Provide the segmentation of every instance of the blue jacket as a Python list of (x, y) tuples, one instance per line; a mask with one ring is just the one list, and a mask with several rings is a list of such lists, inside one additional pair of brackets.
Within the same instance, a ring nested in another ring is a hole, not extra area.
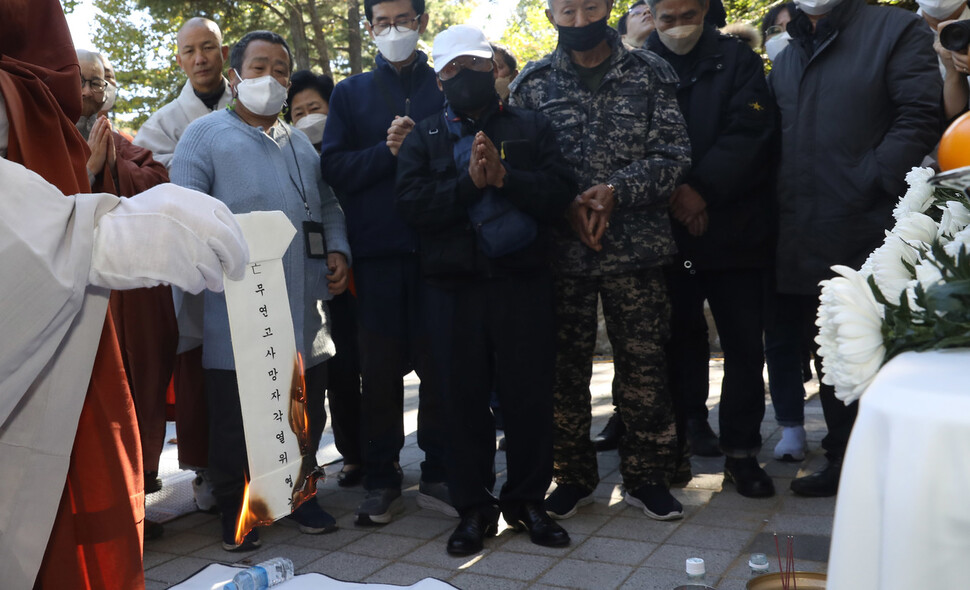
[(324, 178), (336, 192), (345, 212), (350, 244), (356, 258), (417, 252), (417, 240), (415, 234), (395, 211), (395, 186), (397, 160), (386, 145), (387, 131), (395, 117), (408, 114), (416, 123), (440, 111), (445, 101), (437, 86), (436, 77), (424, 54), (418, 51), (416, 60), (400, 73), (379, 54), (376, 59), (377, 65), (375, 70), (350, 77), (337, 84), (330, 101), (328, 117), (321, 148), (321, 168)]
[[(326, 277), (329, 272), (325, 259), (308, 259), (305, 254), (302, 224), (307, 219), (302, 192), (306, 197), (313, 221), (322, 221), (328, 251), (345, 253), (350, 263), (350, 251), (347, 245), (343, 215), (331, 190), (322, 180), (316, 166), (317, 154), (306, 136), (281, 121), (272, 130), (273, 138), (246, 123), (229, 110), (222, 110), (198, 119), (189, 125), (176, 147), (171, 167), (171, 180), (176, 184), (206, 193), (224, 202), (234, 214), (262, 210), (282, 210), (299, 231), (282, 257), (298, 352), (302, 353), (308, 367), (312, 367), (333, 355), (335, 350), (326, 321), (324, 300), (330, 299)], [(235, 370), (232, 350), (225, 294), (205, 290), (204, 297), (203, 368)]]

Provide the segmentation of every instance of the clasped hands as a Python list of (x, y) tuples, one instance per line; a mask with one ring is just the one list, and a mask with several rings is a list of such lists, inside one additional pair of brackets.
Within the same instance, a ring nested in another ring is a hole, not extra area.
[(470, 177), (476, 188), (483, 189), (489, 186), (500, 188), (504, 187), (507, 171), (501, 160), (498, 150), (484, 132), (479, 131), (474, 138), (470, 154), (468, 171)]
[(599, 253), (603, 247), (600, 241), (609, 225), (609, 221), (615, 205), (615, 199), (614, 190), (606, 184), (597, 184), (577, 196), (571, 204), (567, 214), (568, 218), (573, 229), (584, 245)]
[(116, 152), (112, 125), (105, 115), (100, 115), (97, 119), (92, 128), (87, 141), (91, 152), (86, 168), (91, 175), (96, 176), (103, 172), (106, 162), (113, 177), (117, 174), (116, 159)]

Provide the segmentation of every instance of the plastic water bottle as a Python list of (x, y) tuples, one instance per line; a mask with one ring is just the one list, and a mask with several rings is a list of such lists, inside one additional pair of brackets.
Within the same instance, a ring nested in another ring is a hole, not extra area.
[(752, 577), (760, 576), (769, 572), (769, 562), (765, 553), (755, 553), (751, 555), (748, 564), (750, 569), (750, 573)]
[(693, 583), (700, 583), (704, 581), (706, 576), (706, 569), (704, 559), (696, 557), (691, 557), (686, 560), (686, 565), (685, 567), (688, 580)]
[(248, 568), (239, 572), (234, 576), (233, 580), (225, 585), (223, 590), (264, 590), (282, 583), (294, 577), (294, 565), (290, 559), (282, 557), (277, 557)]

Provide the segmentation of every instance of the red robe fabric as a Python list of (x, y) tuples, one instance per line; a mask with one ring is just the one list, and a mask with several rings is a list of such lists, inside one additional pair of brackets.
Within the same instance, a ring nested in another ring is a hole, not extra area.
[[(177, 325), (170, 286), (112, 292), (109, 303), (134, 404), (140, 435), (144, 472), (158, 472), (159, 457), (164, 445), (166, 429), (166, 391), (173, 374), (178, 337)], [(167, 170), (162, 164), (154, 160), (150, 151), (134, 145), (116, 131), (113, 135), (116, 152), (117, 184), (107, 167), (95, 184), (94, 192), (106, 192), (125, 197), (130, 197), (169, 180)]]
[[(141, 590), (145, 587), (142, 557), (142, 530), (144, 500), (140, 445), (133, 408), (109, 311), (81, 414), (64, 491), (35, 587), (48, 588)], [(40, 174), (67, 195), (90, 192), (85, 165), (90, 151), (73, 124), (80, 115), (80, 72), (67, 24), (58, 0), (3, 0), (0, 4), (0, 88), (5, 100), (10, 124), (8, 158)]]

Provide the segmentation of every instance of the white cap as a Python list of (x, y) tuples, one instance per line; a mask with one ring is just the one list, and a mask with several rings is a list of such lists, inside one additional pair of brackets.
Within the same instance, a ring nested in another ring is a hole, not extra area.
[(917, 3), (922, 11), (934, 19), (941, 20), (948, 18), (958, 10), (967, 6), (966, 0), (917, 0)]
[(705, 563), (702, 558), (693, 557), (686, 560), (686, 573), (689, 575), (704, 575), (706, 572)]
[(493, 55), (491, 47), (484, 33), (477, 27), (470, 25), (454, 25), (437, 35), (433, 42), (432, 55), (434, 66), (434, 71), (437, 73), (458, 56), (471, 56), (491, 59)]

